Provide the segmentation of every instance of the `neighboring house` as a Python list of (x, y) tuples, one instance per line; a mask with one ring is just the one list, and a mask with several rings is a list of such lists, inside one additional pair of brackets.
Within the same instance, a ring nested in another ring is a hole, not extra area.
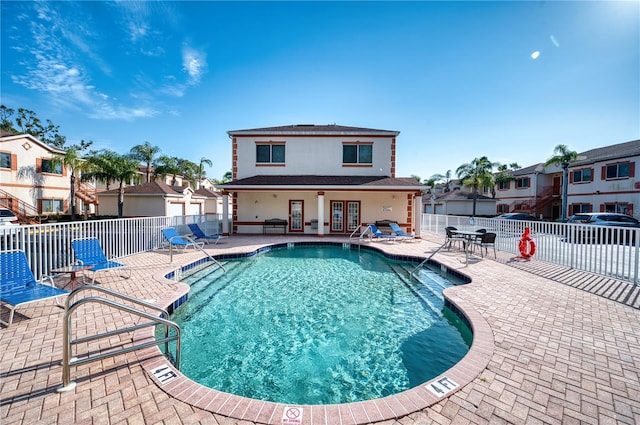
[[(629, 142), (606, 146), (579, 153), (578, 160), (570, 164), (568, 170), (568, 216), (581, 212), (617, 212), (640, 218), (640, 180), (637, 176), (636, 166), (640, 161), (640, 139)], [(496, 189), (496, 197), (498, 201), (496, 214), (507, 212), (526, 212), (552, 220), (561, 218), (562, 194), (562, 181), (563, 171), (560, 166), (552, 165), (546, 167), (541, 163), (513, 171), (514, 180)]]
[[(180, 186), (170, 186), (162, 182), (151, 182), (133, 186), (124, 187), (123, 217), (163, 216), (200, 215), (207, 213), (206, 204), (209, 195), (194, 192), (193, 188)], [(100, 202), (98, 213), (102, 215), (118, 215), (119, 188), (97, 193)]]
[[(70, 171), (60, 163), (52, 161), (54, 155), (64, 155), (65, 151), (61, 149), (52, 147), (27, 134), (14, 135), (3, 131), (0, 135), (0, 206), (11, 209), (23, 222), (27, 222), (27, 216), (68, 213), (70, 201)], [(76, 191), (78, 213), (92, 208), (96, 200), (89, 188), (82, 184), (78, 177)]]
[[(428, 194), (423, 195), (423, 213), (449, 215), (471, 215), (473, 210), (473, 192), (455, 189), (451, 191)], [(478, 193), (476, 201), (476, 216), (491, 216), (495, 215), (497, 199), (479, 194)]]
[(296, 125), (229, 131), (228, 135), (232, 140), (232, 181), (219, 186), (226, 195), (233, 194), (233, 233), (262, 233), (265, 220), (276, 218), (288, 221), (284, 232), (304, 234), (351, 234), (361, 225), (384, 220), (393, 220), (408, 232), (419, 232), (419, 216), (421, 191), (426, 188), (411, 177), (403, 178), (396, 177), (396, 138), (400, 132), (374, 129), (333, 125)]

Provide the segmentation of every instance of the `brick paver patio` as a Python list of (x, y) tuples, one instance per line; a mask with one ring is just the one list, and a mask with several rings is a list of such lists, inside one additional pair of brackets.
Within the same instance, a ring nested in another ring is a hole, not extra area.
[[(468, 265), (461, 263), (462, 253), (453, 250), (437, 253), (434, 259), (471, 277), (472, 284), (452, 288), (448, 295), (486, 323), (493, 335), (492, 351), (485, 367), (470, 377), (460, 390), (427, 408), (411, 413), (398, 413), (397, 418), (380, 422), (384, 424), (504, 424), (640, 423), (640, 316), (638, 287), (548, 265), (535, 260), (524, 262), (500, 252), (497, 260), (472, 257)], [(127, 354), (71, 368), (72, 379), (78, 383), (75, 389), (64, 393), (55, 392), (62, 381), (62, 310), (51, 303), (38, 303), (31, 307), (18, 309), (12, 326), (0, 329), (1, 414), (0, 421), (3, 425), (48, 423), (135, 424), (249, 424), (266, 422), (255, 420), (240, 420), (203, 410), (169, 396), (143, 368), (157, 357), (152, 350)], [(203, 255), (198, 252), (179, 253), (169, 264), (167, 251), (158, 251), (122, 258), (122, 262), (134, 267), (131, 279), (124, 279), (115, 274), (100, 274), (97, 279), (103, 286), (163, 305), (180, 295), (184, 285), (166, 282), (161, 276), (183, 264), (189, 264)], [(134, 318), (94, 304), (79, 309), (78, 314), (85, 319), (73, 330), (78, 337), (113, 324), (132, 325)], [(212, 253), (252, 251), (261, 246), (288, 240), (319, 240), (311, 237), (261, 236), (233, 236), (211, 249)], [(381, 249), (398, 254), (424, 256), (439, 245), (441, 237), (427, 235), (421, 242), (375, 243)], [(345, 406), (323, 406), (324, 414), (305, 412), (302, 423), (354, 423), (367, 415), (331, 415)], [(104, 348), (104, 341), (80, 346), (79, 353)], [(131, 344), (130, 337), (112, 337), (109, 343)], [(280, 411), (269, 422), (280, 423)], [(346, 239), (326, 237), (322, 241)], [(2, 307), (2, 316), (6, 317), (7, 309)], [(62, 287), (65, 277), (57, 281)]]

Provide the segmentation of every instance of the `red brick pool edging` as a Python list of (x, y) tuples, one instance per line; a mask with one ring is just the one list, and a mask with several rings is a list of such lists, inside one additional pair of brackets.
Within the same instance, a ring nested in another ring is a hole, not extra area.
[[(315, 405), (292, 405), (246, 398), (206, 387), (189, 379), (177, 370), (162, 354), (159, 347), (155, 346), (136, 352), (141, 365), (158, 387), (170, 396), (189, 405), (217, 414), (231, 418), (265, 424), (314, 424), (319, 423), (366, 424), (399, 418), (427, 408), (452, 395), (474, 380), (487, 366), (495, 348), (494, 335), (487, 321), (469, 303), (459, 296), (458, 292), (465, 287), (474, 286), (472, 282), (463, 286), (446, 288), (443, 293), (446, 299), (466, 317), (473, 333), (473, 342), (467, 354), (455, 365), (437, 377), (425, 383), (397, 394), (377, 399), (343, 404)], [(153, 278), (160, 282), (166, 282), (174, 290), (164, 298), (155, 302), (159, 305), (167, 307), (188, 293), (189, 285), (167, 279), (163, 272)], [(147, 340), (155, 338), (152, 327), (135, 332), (134, 339)]]

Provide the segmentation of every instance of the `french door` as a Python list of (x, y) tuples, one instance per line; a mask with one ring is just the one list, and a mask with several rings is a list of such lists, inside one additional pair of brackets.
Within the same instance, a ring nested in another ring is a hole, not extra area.
[(355, 230), (360, 223), (360, 201), (331, 201), (330, 230), (333, 233), (349, 233)]
[(289, 200), (289, 232), (304, 232), (304, 218), (303, 213), (304, 201), (300, 200)]

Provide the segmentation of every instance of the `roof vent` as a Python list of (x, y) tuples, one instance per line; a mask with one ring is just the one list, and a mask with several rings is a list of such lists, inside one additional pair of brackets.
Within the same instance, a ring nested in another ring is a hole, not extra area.
[(295, 125), (295, 127), (313, 127), (316, 125), (314, 124), (299, 124)]

